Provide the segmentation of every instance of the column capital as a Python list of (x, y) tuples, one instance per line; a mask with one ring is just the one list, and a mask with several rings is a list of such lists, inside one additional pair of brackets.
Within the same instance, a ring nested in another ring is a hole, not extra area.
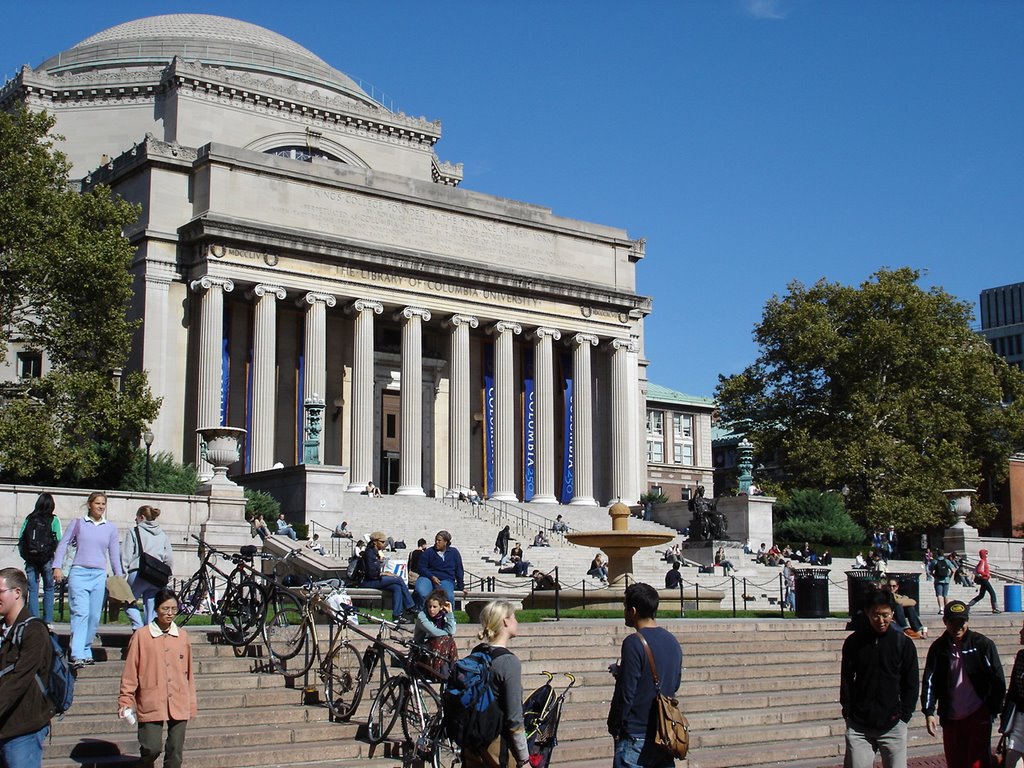
[(268, 284), (258, 284), (246, 293), (247, 298), (251, 298), (254, 296), (258, 298), (262, 298), (267, 295), (275, 296), (279, 300), (284, 300), (287, 294), (285, 289), (281, 286)]
[(431, 318), (431, 312), (425, 308), (406, 307), (395, 313), (394, 318), (396, 320), (400, 320), (402, 319), (409, 320), (414, 317), (418, 317), (424, 322), (428, 322)]
[(586, 333), (577, 333), (570, 337), (568, 341), (575, 346), (581, 346), (589, 343), (592, 346), (597, 346), (599, 341), (598, 336)]
[(530, 337), (538, 340), (547, 337), (555, 341), (560, 340), (561, 338), (561, 333), (558, 329), (546, 327), (538, 327), (531, 332)]
[(473, 329), (477, 328), (479, 324), (479, 321), (477, 317), (466, 315), (457, 314), (452, 316), (444, 322), (445, 327), (460, 327), (458, 326), (466, 325)]
[(361, 313), (367, 310), (371, 311), (375, 314), (380, 315), (383, 311), (383, 304), (376, 301), (365, 299), (359, 299), (352, 303), (349, 308), (352, 311), (356, 313)]
[(488, 328), (487, 332), (492, 335), (497, 335), (509, 332), (515, 335), (518, 335), (522, 333), (522, 327), (520, 324), (513, 321), (498, 321)]
[(224, 292), (230, 292), (234, 290), (234, 285), (233, 281), (227, 278), (221, 278), (205, 275), (193, 281), (189, 284), (192, 291), (199, 292), (207, 291), (213, 287), (217, 286), (222, 288)]
[(615, 351), (623, 350), (632, 353), (637, 353), (639, 350), (639, 345), (637, 341), (632, 339), (614, 338), (609, 343), (609, 347)]
[(304, 304), (313, 305), (320, 302), (324, 303), (328, 307), (334, 307), (337, 302), (335, 296), (323, 292), (310, 291), (296, 300), (296, 305), (300, 307)]

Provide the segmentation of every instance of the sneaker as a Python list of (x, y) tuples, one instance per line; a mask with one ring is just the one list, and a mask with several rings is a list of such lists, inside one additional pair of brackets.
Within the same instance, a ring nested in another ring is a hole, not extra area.
[(72, 659), (71, 666), (76, 670), (80, 669), (86, 666), (87, 662), (83, 659)]
[(921, 638), (928, 638), (928, 628), (923, 626), (921, 627), (920, 634)]
[(85, 659), (84, 658), (84, 663), (89, 666), (90, 666), (94, 665), (95, 661), (93, 657), (89, 657)]
[(992, 610), (993, 614), (999, 614), (1002, 612), (1001, 610), (997, 608), (993, 608)]

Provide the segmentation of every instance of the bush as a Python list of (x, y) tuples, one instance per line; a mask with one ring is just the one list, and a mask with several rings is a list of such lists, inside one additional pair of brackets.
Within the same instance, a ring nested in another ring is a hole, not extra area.
[(245, 515), (247, 520), (258, 514), (261, 515), (271, 531), (275, 531), (274, 524), (280, 512), (280, 503), (268, 493), (250, 489), (245, 489), (246, 506)]
[(774, 525), (774, 535), (776, 540), (806, 541), (828, 545), (839, 545), (854, 544), (864, 541), (865, 531), (852, 520), (845, 508), (844, 500), (840, 493), (828, 492), (823, 493), (812, 489), (793, 490), (787, 500), (776, 505), (777, 518)]
[(169, 452), (157, 452), (150, 456), (150, 481), (148, 489), (145, 482), (146, 472), (146, 450), (135, 448), (133, 452), (128, 469), (122, 478), (117, 490), (123, 491), (161, 493), (188, 495), (194, 494), (198, 485), (198, 476), (196, 467), (190, 464), (185, 465), (177, 463)]

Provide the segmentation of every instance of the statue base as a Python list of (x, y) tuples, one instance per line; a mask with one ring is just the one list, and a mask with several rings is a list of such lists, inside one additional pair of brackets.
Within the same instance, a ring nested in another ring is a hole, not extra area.
[(681, 544), (681, 548), (683, 557), (706, 566), (714, 564), (715, 554), (720, 547), (724, 549), (725, 559), (730, 560), (737, 568), (741, 562), (743, 542), (713, 539), (702, 541), (686, 541)]

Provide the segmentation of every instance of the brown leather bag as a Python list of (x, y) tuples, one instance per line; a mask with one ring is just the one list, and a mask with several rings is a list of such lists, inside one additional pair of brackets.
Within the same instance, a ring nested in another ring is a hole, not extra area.
[(637, 636), (644, 646), (651, 669), (655, 688), (654, 710), (655, 724), (654, 742), (677, 759), (686, 759), (689, 747), (689, 725), (687, 719), (680, 709), (677, 698), (663, 695), (660, 690), (660, 681), (652, 651), (642, 633), (638, 631)]

